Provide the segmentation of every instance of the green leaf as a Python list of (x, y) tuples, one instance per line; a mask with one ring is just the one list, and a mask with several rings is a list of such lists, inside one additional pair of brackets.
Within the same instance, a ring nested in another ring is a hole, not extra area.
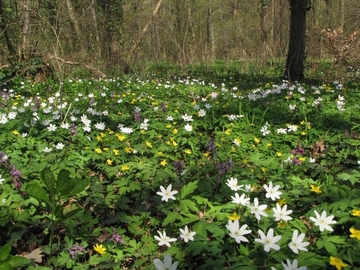
[(2, 262), (4, 263), (0, 263), (0, 269), (3, 270), (13, 270), (13, 268), (10, 264), (9, 262)]
[(65, 220), (75, 215), (79, 212), (83, 210), (84, 209), (78, 208), (76, 209), (75, 209), (66, 213), (66, 214), (62, 216), (62, 220)]
[(170, 212), (172, 213), (168, 214), (166, 218), (164, 219), (163, 226), (165, 226), (170, 223), (173, 223), (176, 219), (180, 219), (181, 217), (179, 213), (175, 212)]
[(326, 244), (324, 246), (327, 251), (330, 255), (335, 256), (337, 254), (337, 250), (335, 245), (329, 242), (326, 242)]
[(193, 192), (194, 192), (197, 187), (198, 181), (193, 181), (195, 182), (191, 182), (186, 185), (185, 185), (181, 188), (180, 195), (180, 199), (182, 199)]
[(6, 259), (9, 255), (12, 247), (12, 241), (10, 241), (2, 247), (0, 249), (0, 261), (2, 261)]
[(317, 249), (320, 249), (324, 247), (324, 241), (322, 239), (318, 239), (316, 242), (316, 245)]
[(201, 220), (195, 224), (193, 228), (193, 231), (196, 231), (197, 235), (201, 235), (205, 241), (206, 238), (207, 240), (207, 234), (206, 227), (207, 227), (209, 223), (208, 224), (205, 220)]
[(31, 260), (27, 259), (27, 258), (20, 256), (14, 256), (8, 261), (13, 268), (17, 268), (22, 267), (31, 263)]
[(59, 173), (57, 177), (57, 192), (60, 193), (68, 187), (71, 183), (69, 176), (70, 176), (70, 172), (64, 169), (62, 169)]
[(190, 209), (195, 212), (199, 212), (199, 210), (196, 206), (196, 205), (193, 201), (186, 199), (185, 200), (181, 200), (180, 203), (180, 207), (181, 211), (185, 212), (185, 213), (189, 211), (189, 209)]
[(48, 195), (53, 196), (54, 196), (56, 191), (56, 185), (55, 178), (53, 173), (49, 167), (45, 168), (40, 172), (41, 181), (42, 180), (48, 190), (50, 194)]
[(85, 189), (89, 184), (89, 180), (79, 179), (69, 179), (70, 185), (60, 193), (61, 195), (62, 196), (67, 198), (81, 192), (85, 190)]
[(355, 252), (353, 248), (349, 248), (348, 250), (347, 248), (347, 255), (350, 263), (353, 264), (353, 262), (355, 259)]
[(32, 183), (34, 184), (28, 184), (26, 187), (25, 191), (28, 195), (46, 203), (50, 206), (51, 204), (51, 202), (48, 196), (49, 196), (45, 189), (38, 185), (38, 184)]

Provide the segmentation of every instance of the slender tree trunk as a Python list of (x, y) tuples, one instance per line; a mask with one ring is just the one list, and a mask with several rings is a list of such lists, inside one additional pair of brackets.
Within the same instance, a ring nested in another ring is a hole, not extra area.
[(157, 13), (160, 8), (163, 1), (164, 0), (159, 0), (156, 5), (155, 8), (152, 13), (152, 16), (148, 21), (142, 30), (141, 34), (135, 42), (127, 56), (128, 62), (130, 62), (129, 60), (132, 58), (135, 50), (139, 45), (144, 36), (148, 29), (153, 19)]
[(340, 4), (340, 27), (343, 28), (344, 28), (345, 22), (345, 0), (339, 0)]
[(80, 54), (81, 58), (85, 56), (85, 48), (83, 42), (79, 24), (75, 15), (74, 8), (73, 8), (71, 0), (66, 0), (66, 5), (67, 7), (70, 20), (74, 28), (75, 33), (80, 49)]
[(30, 29), (30, 24), (29, 5), (28, 0), (23, 0), (22, 3), (23, 13), (22, 11), (23, 17), (22, 15), (23, 21), (21, 33), (21, 40), (20, 55), (20, 59), (22, 60), (26, 60), (27, 57), (26, 52), (28, 46), (27, 46), (29, 41), (28, 40)]
[(215, 38), (214, 32), (212, 19), (213, 9), (212, 4), (212, 0), (209, 0), (208, 10), (207, 19), (207, 38), (206, 47), (210, 49), (210, 59), (214, 59), (216, 57)]
[(290, 32), (289, 45), (287, 59), (286, 64), (285, 75), (288, 79), (292, 81), (296, 80), (300, 81), (304, 79), (304, 71), (305, 49), (306, 27), (306, 12), (309, 10), (308, 5), (308, 0), (291, 0), (290, 3), (291, 14), (290, 21)]

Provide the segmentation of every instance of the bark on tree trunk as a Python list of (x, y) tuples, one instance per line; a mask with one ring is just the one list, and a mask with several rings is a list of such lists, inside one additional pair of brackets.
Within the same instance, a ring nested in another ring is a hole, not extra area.
[(2, 20), (0, 20), (0, 25), (1, 33), (3, 33), (6, 41), (8, 52), (9, 50), (9, 55), (12, 56), (16, 55), (16, 52), (13, 44), (11, 40), (10, 39), (8, 31), (8, 26), (4, 16), (3, 15), (4, 13), (3, 2), (4, 1), (0, 0), (0, 16), (2, 16)]
[(212, 4), (212, 0), (209, 0), (208, 12), (207, 17), (207, 30), (206, 47), (210, 49), (209, 54), (211, 60), (215, 59), (216, 57), (215, 37), (212, 19), (213, 9)]
[(305, 49), (306, 27), (306, 13), (309, 9), (308, 4), (308, 0), (291, 0), (290, 3), (291, 14), (290, 21), (290, 32), (289, 45), (287, 59), (286, 63), (285, 76), (291, 81), (300, 81), (304, 79), (304, 71)]
[(84, 46), (81, 33), (79, 24), (77, 19), (75, 15), (74, 8), (73, 8), (71, 0), (66, 0), (66, 3), (69, 15), (70, 20), (74, 28), (75, 34), (80, 48), (80, 52), (79, 52), (82, 59), (84, 56), (86, 51)]

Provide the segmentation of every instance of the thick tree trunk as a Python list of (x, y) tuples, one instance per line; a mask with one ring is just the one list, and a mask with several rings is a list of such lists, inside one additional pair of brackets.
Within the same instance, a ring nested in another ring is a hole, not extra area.
[(290, 23), (290, 32), (289, 45), (287, 59), (286, 64), (285, 75), (289, 80), (293, 81), (295, 80), (300, 81), (304, 79), (304, 71), (305, 49), (306, 27), (306, 12), (309, 10), (308, 5), (308, 0), (291, 0), (290, 3), (291, 14)]
[(8, 28), (7, 22), (4, 15), (4, 7), (3, 2), (4, 1), (0, 0), (0, 14), (1, 18), (0, 23), (0, 33), (4, 35), (7, 47), (9, 54), (9, 56), (13, 56), (16, 55), (16, 52), (13, 44), (10, 38)]

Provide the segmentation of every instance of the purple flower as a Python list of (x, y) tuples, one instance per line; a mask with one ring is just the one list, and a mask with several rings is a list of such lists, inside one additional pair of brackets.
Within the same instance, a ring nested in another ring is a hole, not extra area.
[(114, 233), (110, 239), (110, 240), (115, 242), (118, 243), (122, 243), (123, 238), (122, 237), (122, 236), (118, 234), (116, 230), (114, 228)]
[(141, 120), (140, 112), (134, 111), (134, 119), (135, 121), (140, 122)]
[(217, 181), (219, 182), (221, 177), (231, 170), (233, 166), (232, 160), (230, 159), (228, 159), (224, 162), (220, 163), (216, 165), (217, 167), (218, 172), (218, 176)]
[(77, 254), (81, 252), (85, 252), (85, 250), (83, 246), (79, 245), (73, 244), (68, 250), (72, 258), (74, 259)]
[(207, 143), (206, 147), (208, 151), (212, 154), (213, 159), (215, 159), (217, 156), (217, 154), (215, 146), (214, 140), (213, 138)]
[(176, 173), (179, 177), (180, 176), (185, 167), (184, 164), (179, 161), (176, 161), (171, 164), (175, 167), (176, 171)]
[(21, 172), (19, 170), (18, 171), (14, 165), (11, 169), (10, 173), (13, 179), (19, 178), (17, 179), (22, 179)]
[(302, 161), (296, 158), (292, 158), (291, 160), (292, 164), (297, 165), (301, 165), (302, 163)]
[(290, 154), (297, 155), (297, 154), (301, 155), (305, 154), (305, 150), (299, 143), (296, 148), (290, 151), (292, 153)]
[(167, 109), (166, 106), (164, 102), (163, 101), (160, 105), (160, 107), (164, 113), (168, 110)]
[(70, 131), (72, 136), (76, 136), (77, 134), (77, 126), (73, 123), (71, 127), (71, 131)]

